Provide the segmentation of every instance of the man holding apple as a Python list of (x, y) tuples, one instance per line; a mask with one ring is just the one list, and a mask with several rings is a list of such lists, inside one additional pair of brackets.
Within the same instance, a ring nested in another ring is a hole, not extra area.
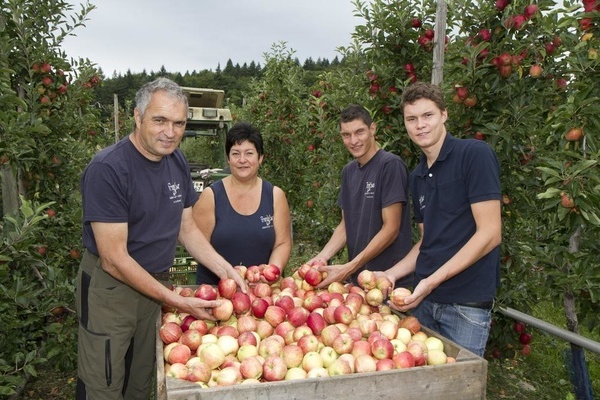
[(501, 195), (498, 160), (492, 149), (483, 141), (472, 139), (458, 139), (446, 132), (445, 123), (448, 116), (442, 92), (437, 86), (418, 81), (405, 89), (401, 104), (406, 129), (411, 140), (420, 147), (423, 153), (420, 162), (411, 174), (410, 187), (415, 217), (421, 236), (406, 257), (385, 272), (392, 281), (415, 272), (416, 285), (412, 294), (404, 298), (404, 306), (389, 305), (403, 312), (412, 311), (422, 324), (483, 357), (491, 323), (491, 312), (500, 274), (499, 247), (501, 240)]
[(79, 322), (77, 399), (149, 399), (154, 367), (156, 322), (163, 304), (204, 319), (213, 319), (210, 309), (219, 305), (219, 301), (208, 301), (193, 297), (183, 297), (168, 288), (168, 271), (173, 262), (178, 241), (186, 247), (190, 254), (222, 278), (233, 278), (245, 292), (246, 286), (242, 278), (211, 246), (194, 222), (191, 208), (197, 199), (187, 162), (178, 147), (185, 130), (188, 109), (187, 98), (177, 84), (164, 77), (143, 85), (136, 95), (135, 124), (133, 133), (98, 153), (86, 168), (81, 179), (83, 207), (83, 242), (86, 249), (81, 262), (77, 282), (77, 307)]
[[(382, 271), (403, 258), (411, 248), (410, 212), (408, 206), (408, 170), (403, 160), (398, 156), (381, 149), (376, 141), (376, 126), (367, 110), (359, 105), (351, 105), (340, 113), (340, 135), (345, 146), (354, 159), (345, 166), (342, 172), (342, 180), (338, 203), (342, 211), (341, 221), (324, 247), (308, 264), (319, 264), (318, 270), (328, 275), (317, 287), (322, 288), (333, 282), (342, 282), (351, 277), (354, 281), (362, 270)], [(326, 265), (345, 245), (348, 250), (348, 262), (340, 265)], [(412, 276), (408, 273), (398, 284), (405, 286), (412, 286)]]

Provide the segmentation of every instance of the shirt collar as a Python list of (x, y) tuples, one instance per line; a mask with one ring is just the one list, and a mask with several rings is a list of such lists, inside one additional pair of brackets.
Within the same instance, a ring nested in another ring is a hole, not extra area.
[[(442, 147), (438, 156), (434, 164), (435, 166), (435, 163), (444, 161), (450, 153), (459, 139), (454, 137), (449, 133), (447, 133), (443, 143)], [(422, 153), (420, 159), (420, 163), (415, 169), (415, 174), (420, 177), (425, 176), (429, 172), (429, 168), (427, 166), (427, 160), (425, 154)]]

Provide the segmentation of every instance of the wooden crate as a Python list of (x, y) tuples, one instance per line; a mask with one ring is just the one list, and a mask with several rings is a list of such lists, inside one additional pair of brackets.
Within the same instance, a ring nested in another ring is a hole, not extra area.
[[(198, 384), (170, 377), (165, 377), (164, 372), (163, 345), (158, 334), (156, 347), (157, 373), (157, 400), (276, 400), (315, 400), (324, 399), (354, 400), (399, 399), (456, 400), (485, 399), (487, 382), (487, 361), (453, 342), (423, 327), (428, 336), (439, 337), (444, 343), (444, 349), (447, 355), (456, 358), (456, 362), (438, 366), (427, 366), (398, 370), (381, 371), (370, 373), (358, 373), (340, 376), (233, 386), (212, 388), (201, 388)], [(160, 321), (156, 324), (158, 331)]]

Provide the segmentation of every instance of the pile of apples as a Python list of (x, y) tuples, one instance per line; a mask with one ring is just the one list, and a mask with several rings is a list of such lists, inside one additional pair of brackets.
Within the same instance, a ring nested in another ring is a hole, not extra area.
[[(282, 277), (278, 266), (264, 265), (247, 267), (237, 266), (237, 270), (249, 283), (249, 293), (242, 293), (233, 279), (222, 279), (217, 286), (201, 285), (196, 288), (176, 286), (172, 289), (183, 296), (194, 296), (208, 300), (220, 299), (221, 305), (213, 309), (213, 316), (219, 321), (202, 320), (164, 307), (159, 335), (164, 344), (165, 375), (197, 383), (203, 387), (210, 387), (333, 376), (450, 363), (456, 360), (445, 355), (443, 342), (437, 337), (429, 336), (422, 330), (418, 319), (412, 316), (400, 317), (384, 304), (385, 297), (392, 285), (386, 278), (377, 277), (372, 271), (364, 271), (358, 276), (357, 285), (334, 282), (325, 289), (314, 289), (325, 277), (312, 265), (304, 264), (298, 268), (292, 276)], [(390, 300), (400, 304), (411, 291), (398, 287), (390, 295)]]

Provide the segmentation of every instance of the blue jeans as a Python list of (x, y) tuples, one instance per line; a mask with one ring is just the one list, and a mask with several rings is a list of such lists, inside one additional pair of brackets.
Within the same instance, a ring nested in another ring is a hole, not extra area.
[(464, 306), (456, 304), (440, 303), (433, 302), (426, 299), (413, 310), (412, 315), (418, 318), (421, 324), (438, 333), (479, 356), (483, 357), (487, 342), (491, 325), (491, 310)]

